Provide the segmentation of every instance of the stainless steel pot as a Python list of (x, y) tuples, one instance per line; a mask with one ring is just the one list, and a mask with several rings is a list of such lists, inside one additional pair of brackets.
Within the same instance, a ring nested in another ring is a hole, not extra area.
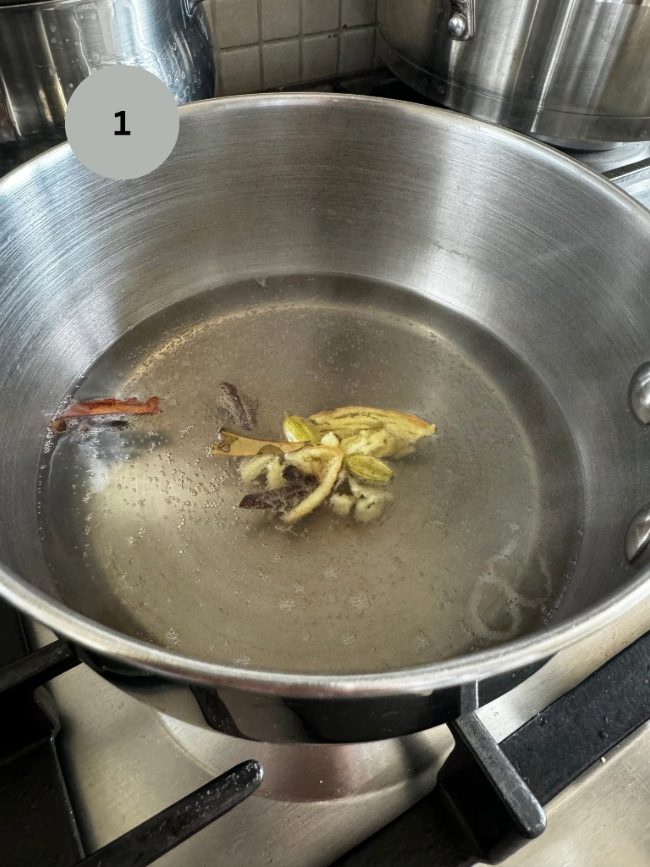
[[(183, 107), (177, 149), (159, 170), (131, 182), (112, 182), (90, 173), (64, 144), (13, 172), (0, 183), (0, 561), (0, 591), (6, 599), (75, 643), (106, 676), (173, 715), (257, 740), (369, 740), (422, 729), (454, 716), (476, 698), (493, 695), (561, 648), (617, 619), (650, 593), (650, 576), (642, 564), (643, 520), (627, 530), (648, 499), (649, 438), (643, 423), (647, 376), (634, 381), (635, 416), (628, 405), (628, 387), (650, 352), (650, 214), (603, 178), (530, 139), (461, 115), (392, 101), (336, 95), (283, 94), (218, 100)], [(215, 431), (216, 387), (225, 378), (260, 397), (259, 431), (273, 434), (284, 409), (307, 412), (328, 404), (367, 401), (416, 411), (439, 422), (440, 438), (399, 467), (394, 507), (378, 525), (354, 528), (321, 514), (294, 536), (237, 511), (237, 476), (206, 453)], [(80, 441), (66, 436), (45, 453), (47, 422), (71, 387), (80, 397), (158, 393), (164, 410), (123, 432), (108, 428)], [(482, 633), (468, 640), (467, 624)]]
[(214, 94), (213, 59), (204, 14), (199, 0), (64, 0), (37, 0), (30, 2), (0, 0), (0, 149), (6, 151), (12, 148), (38, 148), (42, 143), (65, 139), (64, 120), (68, 99), (78, 84), (93, 71), (107, 65), (119, 63), (142, 67), (156, 75), (169, 87), (179, 103), (208, 98)]
[(616, 142), (650, 139), (650, 1), (640, 0), (456, 0), (379, 0), (378, 14), (381, 31), (388, 45), (388, 64), (395, 73), (414, 88), (448, 107), (525, 132), (560, 145), (593, 148)]

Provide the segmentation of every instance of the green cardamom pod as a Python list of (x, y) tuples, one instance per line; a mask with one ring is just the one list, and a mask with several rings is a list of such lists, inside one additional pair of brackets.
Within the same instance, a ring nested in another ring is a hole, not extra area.
[(309, 442), (314, 445), (318, 445), (320, 441), (320, 435), (316, 427), (310, 422), (302, 417), (294, 415), (285, 416), (283, 424), (283, 431), (286, 439), (292, 442)]
[(350, 473), (361, 481), (371, 484), (383, 485), (389, 482), (393, 476), (393, 471), (389, 466), (379, 459), (368, 455), (354, 454), (346, 457), (345, 462), (345, 466)]

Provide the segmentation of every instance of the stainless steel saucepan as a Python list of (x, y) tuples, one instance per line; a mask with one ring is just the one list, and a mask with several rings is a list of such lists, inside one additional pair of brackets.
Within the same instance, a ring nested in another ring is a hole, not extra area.
[(64, 122), (67, 103), (76, 86), (96, 69), (118, 63), (141, 67), (158, 76), (172, 92), (179, 104), (211, 97), (214, 92), (213, 56), (201, 0), (0, 0), (0, 155), (17, 149), (32, 152), (65, 138)]
[(486, 120), (494, 121), (563, 146), (592, 149), (626, 141), (650, 140), (650, 0), (436, 0), (379, 0), (378, 15), (381, 31), (388, 45), (388, 65), (404, 80), (439, 103)]
[[(0, 506), (0, 591), (5, 598), (70, 640), (109, 678), (168, 712), (240, 736), (266, 740), (368, 740), (422, 729), (458, 714), (462, 696), (492, 696), (560, 649), (628, 612), (650, 589), (643, 563), (644, 523), (633, 518), (647, 504), (650, 443), (645, 424), (646, 377), (635, 375), (650, 355), (650, 214), (602, 178), (542, 145), (472, 118), (392, 101), (336, 95), (283, 94), (218, 100), (184, 107), (177, 149), (160, 169), (138, 180), (114, 183), (91, 174), (64, 144), (13, 172), (0, 183)], [(286, 532), (264, 514), (241, 511), (236, 462), (208, 454), (217, 429), (217, 395), (224, 380), (259, 400), (256, 434), (277, 438), (284, 411), (305, 415), (344, 404), (365, 404), (414, 412), (438, 424), (438, 435), (401, 462), (393, 487), (394, 502), (378, 522), (360, 526), (324, 510)], [(76, 398), (159, 396), (161, 414), (47, 439), (48, 420), (71, 394)]]

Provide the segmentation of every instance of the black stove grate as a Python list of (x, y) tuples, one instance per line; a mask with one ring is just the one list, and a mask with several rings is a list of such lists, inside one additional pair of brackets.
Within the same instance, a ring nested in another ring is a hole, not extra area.
[(2, 723), (0, 742), (0, 838), (6, 863), (16, 867), (145, 867), (232, 809), (252, 794), (262, 782), (263, 768), (253, 760), (239, 764), (99, 850), (85, 857), (56, 747), (56, 739), (60, 726), (52, 698), (42, 685), (80, 663), (79, 656), (63, 641), (57, 641), (29, 654), (19, 615), (5, 603), (0, 603), (0, 719)]
[[(29, 654), (18, 614), (6, 605), (0, 603), (0, 718), (3, 722), (0, 743), (0, 837), (14, 867), (145, 867), (249, 797), (262, 783), (263, 768), (253, 759), (233, 768), (94, 853), (85, 858), (55, 744), (59, 723), (51, 697), (41, 686), (81, 661), (73, 649), (61, 640)], [(498, 745), (475, 714), (477, 690), (468, 689), (466, 714), (450, 724), (457, 746), (439, 774), (437, 792), (460, 825), (473, 852), (488, 858), (542, 833), (546, 824), (542, 806), (650, 718), (650, 631), (624, 650)]]
[(228, 812), (251, 795), (261, 784), (264, 771), (258, 762), (250, 760), (236, 766), (218, 777), (76, 864), (75, 867), (146, 867), (188, 838)]
[[(541, 817), (535, 805), (547, 804), (582, 773), (598, 762), (650, 718), (650, 635), (649, 631), (607, 662), (573, 689), (559, 698), (497, 745), (474, 713), (451, 724), (457, 746), (438, 776), (438, 789), (471, 840), (475, 850), (484, 857), (498, 852), (519, 836), (534, 837), (544, 829), (534, 823)], [(493, 756), (495, 748), (501, 757)]]
[(61, 671), (61, 644), (57, 642), (59, 652), (53, 656), (49, 652), (30, 655), (17, 611), (0, 601), (0, 839), (2, 843), (2, 862), (17, 867), (68, 867), (83, 855), (80, 839), (56, 748), (56, 738), (60, 727), (56, 710), (49, 694), (44, 689), (32, 694), (31, 688), (41, 680), (33, 677), (37, 668), (44, 668), (45, 680)]

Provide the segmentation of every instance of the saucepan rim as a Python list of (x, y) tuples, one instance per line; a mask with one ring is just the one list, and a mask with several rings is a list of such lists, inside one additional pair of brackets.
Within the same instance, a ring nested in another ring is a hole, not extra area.
[[(56, 7), (56, 9), (83, 4), (88, 0), (0, 0), (0, 11), (5, 9), (18, 10), (23, 10), (30, 9), (33, 11), (40, 11), (45, 7)], [(157, 2), (159, 3), (166, 2), (169, 7), (169, 0), (149, 0), (149, 2)], [(179, 5), (191, 2), (193, 0), (179, 0)], [(194, 6), (203, 1), (201, 0), (195, 0)]]
[[(211, 662), (159, 647), (114, 630), (77, 612), (30, 584), (0, 562), (0, 596), (23, 612), (67, 639), (101, 655), (174, 679), (296, 698), (367, 698), (429, 692), (515, 670), (549, 657), (622, 617), (650, 596), (650, 567), (644, 568), (634, 580), (597, 604), (562, 622), (492, 648), (432, 663), (380, 672), (357, 674), (307, 674), (245, 668)], [(595, 172), (547, 146), (505, 128), (446, 110), (373, 97), (323, 93), (280, 93), (231, 97), (201, 101), (180, 108), (181, 120), (187, 122), (209, 111), (235, 110), (253, 105), (265, 107), (320, 103), (334, 105), (360, 103), (369, 108), (390, 108), (398, 123), (400, 116), (424, 115), (438, 123), (460, 125), (470, 129), (487, 131), (495, 138), (511, 144), (516, 141), (533, 156), (588, 184), (647, 221), (650, 237), (650, 213), (624, 192)], [(36, 163), (53, 163), (70, 157), (70, 147), (63, 143), (17, 168), (0, 180), (0, 195), (32, 171)]]

